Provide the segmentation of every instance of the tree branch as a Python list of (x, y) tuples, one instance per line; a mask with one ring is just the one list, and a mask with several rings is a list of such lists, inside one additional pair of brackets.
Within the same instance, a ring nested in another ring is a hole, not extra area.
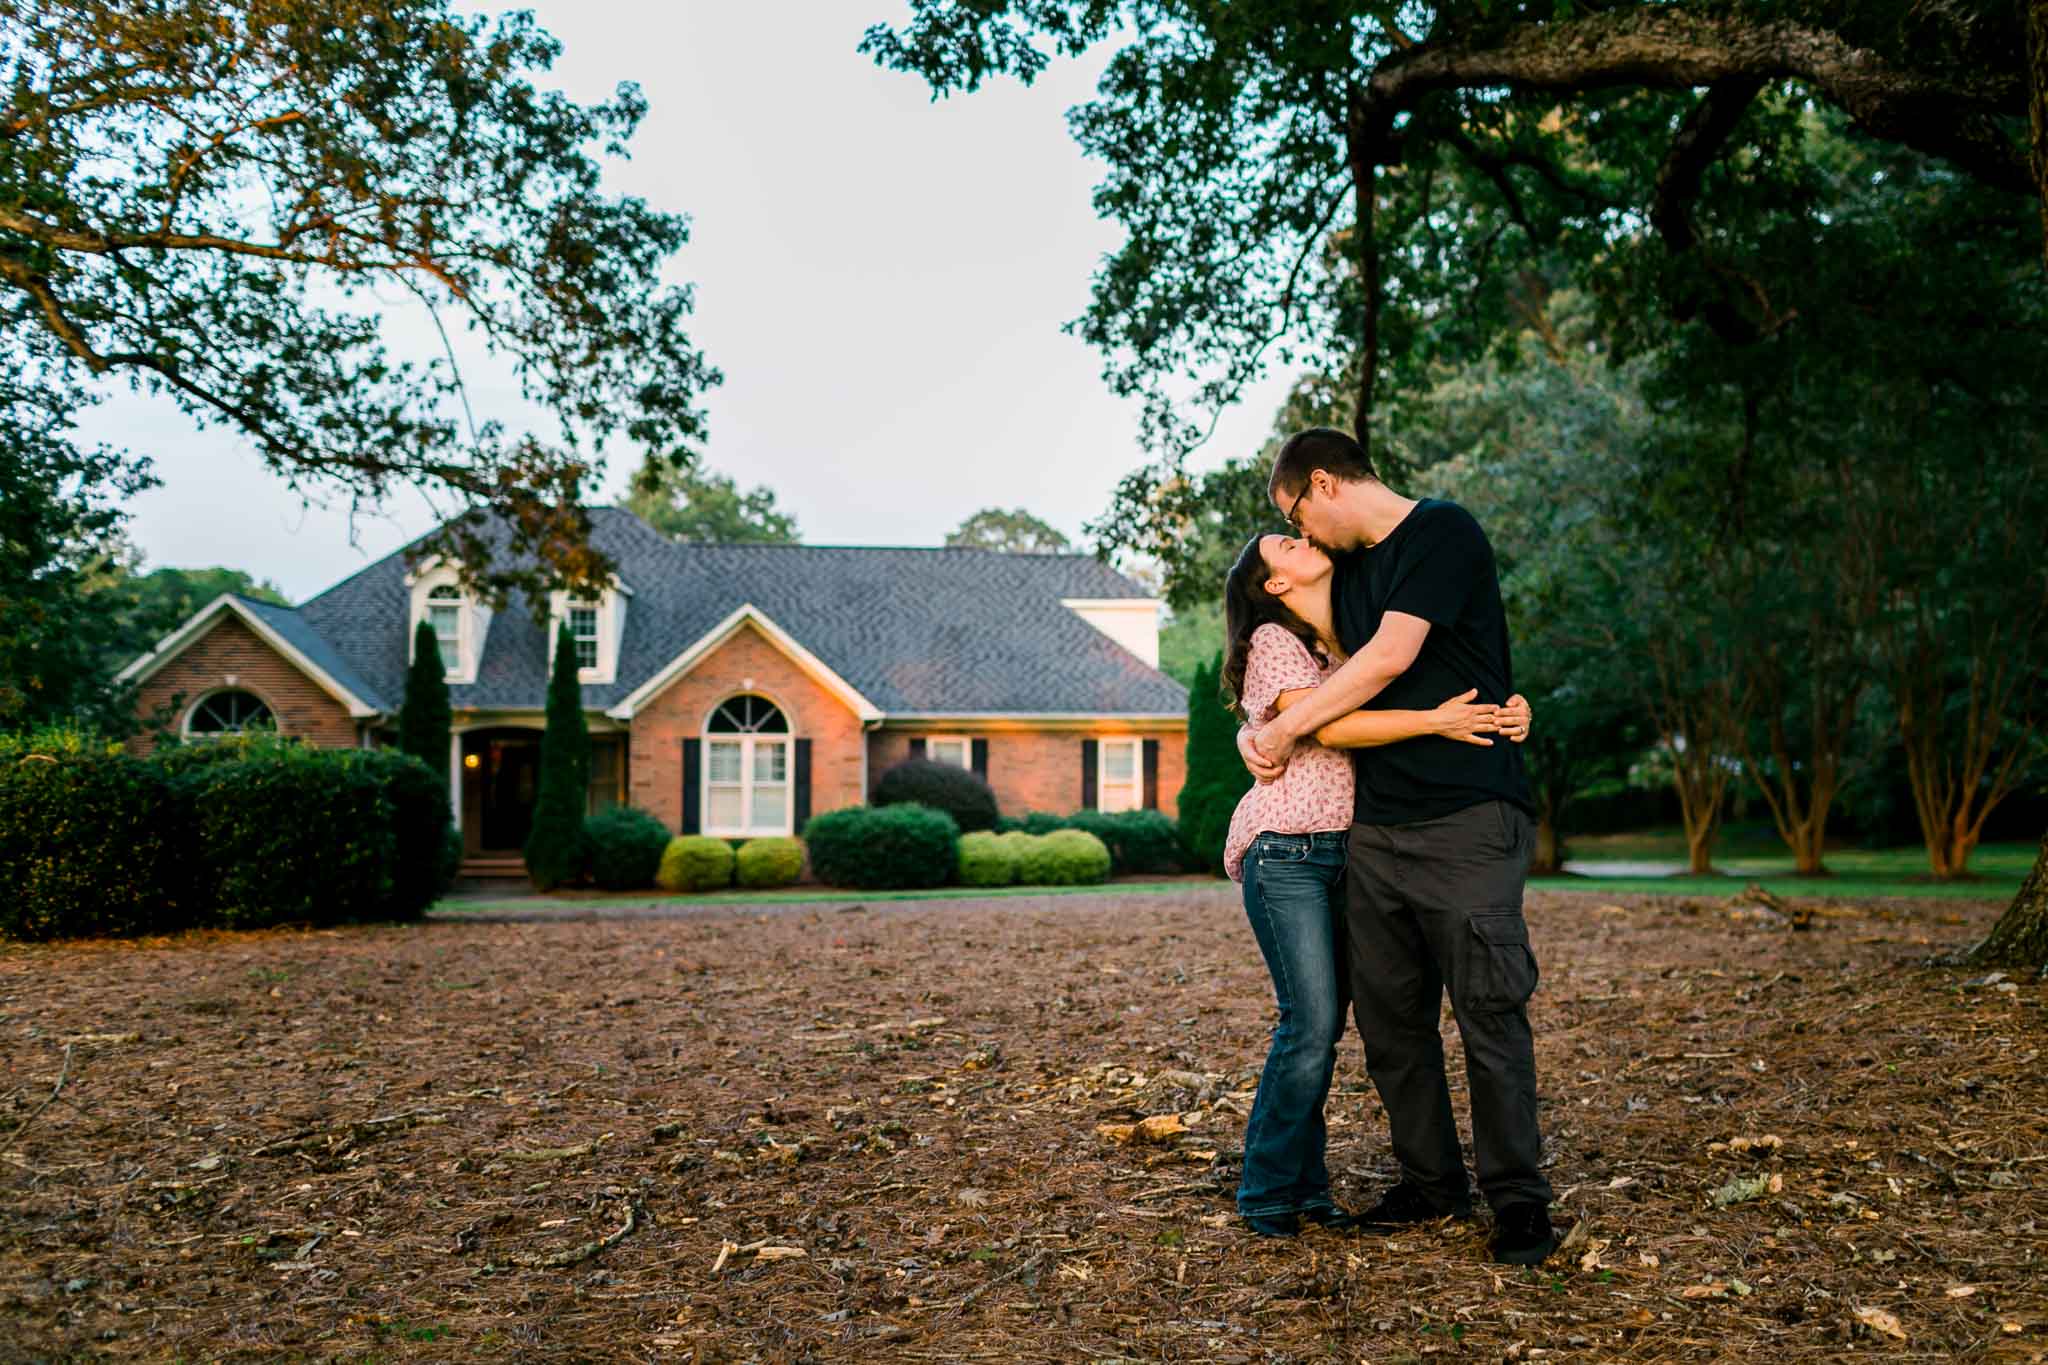
[(1673, 253), (1682, 253), (1697, 244), (1689, 209), (1698, 196), (1704, 172), (1720, 157), (1723, 147), (1766, 81), (1755, 76), (1735, 76), (1716, 81), (1687, 114), (1658, 172), (1649, 219)]

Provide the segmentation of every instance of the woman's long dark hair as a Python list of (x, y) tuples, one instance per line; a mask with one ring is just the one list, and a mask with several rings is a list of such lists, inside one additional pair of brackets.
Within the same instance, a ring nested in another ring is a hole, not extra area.
[(1226, 577), (1224, 593), (1226, 644), (1220, 687), (1225, 706), (1248, 721), (1242, 705), (1242, 693), (1253, 633), (1261, 625), (1274, 622), (1293, 634), (1319, 659), (1323, 652), (1315, 630), (1264, 586), (1272, 573), (1262, 557), (1263, 534), (1252, 536)]

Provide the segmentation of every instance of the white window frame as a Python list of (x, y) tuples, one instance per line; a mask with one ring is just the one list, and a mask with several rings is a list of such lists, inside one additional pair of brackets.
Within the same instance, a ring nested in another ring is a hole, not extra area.
[[(433, 604), (454, 604), (457, 608), (458, 638), (456, 667), (444, 669), (445, 680), (451, 684), (472, 684), (475, 680), (479, 656), (492, 612), (488, 606), (480, 601), (461, 583), (459, 566), (449, 561), (435, 560), (406, 579), (411, 595), (410, 616), (407, 629), (406, 656), (409, 665), (413, 661), (419, 623), (433, 621), (429, 610)], [(434, 599), (429, 594), (443, 588), (453, 589), (461, 595), (455, 599)], [(437, 649), (440, 637), (436, 628)]]
[[(1096, 810), (1106, 813), (1145, 809), (1146, 795), (1142, 737), (1098, 738), (1096, 748)], [(1109, 797), (1111, 783), (1108, 777), (1107, 755), (1112, 748), (1126, 749), (1131, 753), (1132, 775), (1129, 783), (1117, 783), (1118, 790), (1130, 792), (1130, 805), (1111, 804)]]
[(973, 771), (973, 741), (971, 737), (960, 735), (929, 735), (924, 738), (924, 756), (928, 761), (952, 764), (952, 759), (938, 757), (935, 746), (958, 744), (959, 748), (958, 767), (968, 771)]
[[(707, 715), (701, 735), (700, 792), (701, 832), (712, 837), (742, 838), (794, 835), (795, 755), (795, 732), (789, 721), (790, 712), (774, 699), (758, 693), (741, 693), (721, 700)], [(773, 825), (752, 825), (755, 789), (755, 758), (761, 747), (779, 747), (783, 752), (783, 807), (780, 822)], [(778, 732), (758, 733), (710, 730), (711, 719), (726, 705), (748, 695), (775, 708), (788, 728)], [(742, 826), (719, 826), (711, 821), (713, 786), (739, 789)], [(740, 781), (736, 783), (712, 783), (712, 745), (733, 743), (740, 748)]]
[(198, 731), (193, 729), (193, 721), (201, 707), (219, 696), (234, 693), (247, 695), (261, 704), (271, 720), (271, 733), (283, 734), (275, 708), (265, 697), (249, 688), (236, 685), (214, 688), (203, 694), (186, 709), (180, 729), (183, 738), (203, 742), (211, 742), (233, 735), (250, 733), (245, 729), (229, 731)]
[[(601, 603), (571, 599), (565, 605), (564, 619), (569, 629), (572, 648), (576, 648), (580, 675), (598, 672), (603, 663), (603, 608)], [(591, 628), (587, 635), (577, 631), (577, 615), (580, 611), (589, 615)], [(583, 663), (581, 646), (587, 640), (590, 645), (591, 662)]]
[[(464, 672), (467, 602), (459, 587), (453, 584), (437, 584), (429, 589), (425, 597), (422, 617), (434, 631), (438, 645), (443, 646), (444, 675), (451, 678), (460, 676)], [(435, 617), (436, 609), (453, 610), (455, 628), (452, 643), (454, 658), (452, 664), (448, 658), (447, 645), (451, 643), (444, 638)], [(451, 596), (436, 596), (443, 593), (452, 594)]]

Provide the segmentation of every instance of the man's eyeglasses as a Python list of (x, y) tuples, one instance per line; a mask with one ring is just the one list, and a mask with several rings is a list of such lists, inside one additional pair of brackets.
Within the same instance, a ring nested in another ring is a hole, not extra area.
[(1299, 534), (1302, 528), (1298, 519), (1299, 509), (1302, 503), (1313, 490), (1314, 486), (1312, 480), (1305, 484), (1303, 490), (1296, 498), (1286, 516), (1287, 523)]

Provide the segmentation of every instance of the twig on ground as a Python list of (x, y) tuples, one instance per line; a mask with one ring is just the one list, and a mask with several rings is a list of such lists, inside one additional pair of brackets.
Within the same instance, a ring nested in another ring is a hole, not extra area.
[(622, 1241), (638, 1228), (639, 1212), (636, 1201), (626, 1200), (624, 1222), (617, 1230), (603, 1238), (590, 1241), (569, 1249), (546, 1256), (515, 1254), (509, 1258), (511, 1263), (530, 1268), (564, 1268), (592, 1258)]
[(61, 1094), (67, 1081), (76, 1043), (67, 1043), (59, 1076), (51, 1093), (28, 1117), (9, 1134), (5, 1141), (0, 1141), (0, 1152), (6, 1152), (13, 1144)]

